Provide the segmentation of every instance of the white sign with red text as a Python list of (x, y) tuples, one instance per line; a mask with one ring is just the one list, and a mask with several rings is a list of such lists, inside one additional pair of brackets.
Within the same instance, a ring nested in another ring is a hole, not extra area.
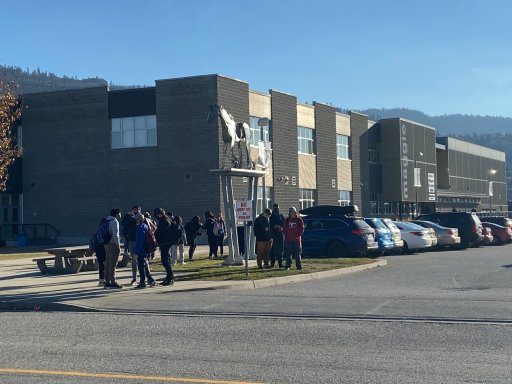
[(252, 208), (252, 202), (248, 200), (244, 199), (242, 200), (237, 200), (235, 201), (236, 205), (235, 207), (237, 221), (252, 221), (253, 219)]

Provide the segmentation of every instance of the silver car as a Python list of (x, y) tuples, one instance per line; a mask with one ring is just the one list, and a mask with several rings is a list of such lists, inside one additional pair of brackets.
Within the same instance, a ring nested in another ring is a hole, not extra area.
[(419, 225), (425, 228), (429, 228), (435, 230), (435, 235), (437, 239), (437, 244), (440, 246), (447, 246), (454, 247), (460, 245), (461, 240), (458, 234), (458, 228), (448, 228), (432, 222), (423, 220), (415, 220), (414, 223)]
[(404, 244), (400, 230), (393, 222), (391, 219), (387, 218), (382, 218), (384, 219), (381, 219), (391, 232), (392, 239), (394, 243), (394, 250), (400, 250), (403, 248)]

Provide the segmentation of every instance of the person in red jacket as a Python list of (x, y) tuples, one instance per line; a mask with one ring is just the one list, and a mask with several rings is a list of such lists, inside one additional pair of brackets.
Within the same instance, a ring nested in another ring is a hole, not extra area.
[(297, 215), (297, 211), (295, 207), (291, 207), (289, 210), (289, 216), (285, 219), (283, 227), (283, 232), (285, 240), (284, 249), (284, 256), (286, 263), (285, 268), (287, 271), (291, 267), (292, 261), (292, 254), (295, 259), (297, 270), (302, 270), (301, 261), (301, 253), (302, 249), (301, 238), (304, 231), (304, 224), (302, 218)]

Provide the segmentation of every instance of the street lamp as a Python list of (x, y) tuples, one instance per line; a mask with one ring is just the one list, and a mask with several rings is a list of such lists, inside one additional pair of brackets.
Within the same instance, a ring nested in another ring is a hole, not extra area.
[(489, 187), (488, 191), (489, 195), (489, 215), (491, 214), (492, 204), (493, 189), (493, 185), (491, 180), (493, 176), (497, 173), (497, 170), (493, 169), (490, 169), (489, 172)]
[(416, 217), (418, 213), (418, 188), (421, 187), (420, 169), (418, 168), (417, 167), (417, 160), (418, 158), (423, 156), (423, 152), (419, 152), (414, 158), (414, 178), (415, 198), (415, 205), (414, 212)]

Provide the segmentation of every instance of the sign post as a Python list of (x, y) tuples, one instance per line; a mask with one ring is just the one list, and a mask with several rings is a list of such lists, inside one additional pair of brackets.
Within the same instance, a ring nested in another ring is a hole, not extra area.
[(244, 226), (244, 234), (245, 250), (244, 255), (245, 261), (246, 277), (249, 273), (248, 266), (249, 242), (247, 231), (247, 222), (253, 220), (252, 202), (245, 199), (240, 200), (236, 200), (236, 209), (235, 207), (236, 215), (236, 222), (243, 222)]

